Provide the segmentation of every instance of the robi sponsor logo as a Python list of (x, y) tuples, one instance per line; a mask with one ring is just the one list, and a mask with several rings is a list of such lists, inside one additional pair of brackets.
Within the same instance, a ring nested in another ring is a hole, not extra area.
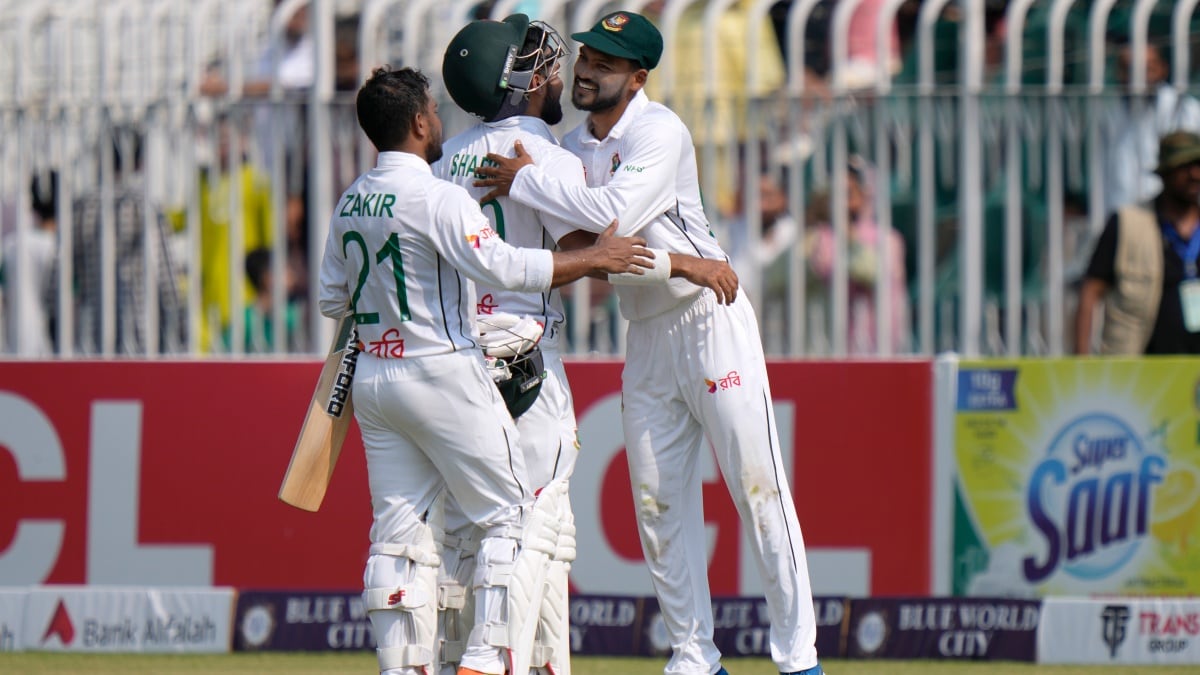
[(479, 249), (483, 241), (499, 236), (498, 234), (491, 226), (482, 228), (477, 234), (467, 234), (465, 237), (468, 244), (471, 248)]
[(719, 390), (725, 390), (741, 386), (740, 374), (734, 370), (723, 376), (719, 376), (716, 380), (704, 378), (704, 384), (707, 389), (708, 393), (715, 393)]
[(1138, 435), (1121, 419), (1108, 414), (1092, 413), (1078, 417), (1066, 424), (1049, 445), (1046, 458), (1034, 467), (1028, 483), (1026, 503), (1030, 521), (1045, 544), (1041, 551), (1023, 558), (1023, 574), (1030, 583), (1044, 582), (1060, 569), (1079, 580), (1102, 580), (1123, 567), (1135, 556), (1142, 540), (1147, 537), (1154, 495), (1166, 472), (1167, 462), (1163, 457), (1148, 452)]

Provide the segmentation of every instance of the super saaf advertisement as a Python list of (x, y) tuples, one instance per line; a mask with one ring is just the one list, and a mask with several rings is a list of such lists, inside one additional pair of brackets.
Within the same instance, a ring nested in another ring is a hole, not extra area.
[(955, 467), (952, 584), (954, 594), (979, 596), (1134, 595), (1195, 595), (1200, 593), (1200, 359), (1064, 360), (962, 362), (957, 373), (953, 431)]

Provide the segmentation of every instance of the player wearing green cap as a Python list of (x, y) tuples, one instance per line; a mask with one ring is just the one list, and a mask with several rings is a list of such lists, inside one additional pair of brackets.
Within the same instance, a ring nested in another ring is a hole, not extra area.
[[(781, 456), (761, 341), (753, 308), (743, 295), (727, 306), (706, 289), (680, 278), (664, 284), (617, 286), (621, 310), (629, 322), (622, 396), (625, 440), (642, 546), (674, 652), (664, 671), (669, 675), (710, 675), (724, 672), (714, 641), (703, 512), (701, 458), (711, 446), (749, 538), (764, 582), (771, 621), (771, 653), (782, 674), (820, 675), (815, 643), (816, 626), (803, 539)], [(645, 16), (621, 10), (604, 16), (588, 31), (571, 35), (581, 43), (571, 93), (574, 107), (589, 112), (586, 121), (563, 138), (563, 146), (583, 160), (588, 188), (561, 180), (518, 145), (515, 159), (495, 152), (478, 172), (487, 177), (476, 184), (494, 189), (484, 199), (503, 195), (596, 233), (616, 218), (619, 232), (641, 234), (652, 249), (724, 261), (728, 258), (711, 233), (701, 203), (695, 149), (688, 129), (673, 111), (648, 99), (642, 89), (664, 50), (661, 34)]]
[[(455, 104), (478, 119), (477, 123), (443, 143), (444, 157), (433, 165), (434, 175), (462, 186), (479, 199), (488, 189), (472, 186), (489, 153), (509, 153), (519, 140), (545, 169), (565, 183), (585, 190), (586, 184), (580, 159), (559, 146), (549, 127), (562, 119), (559, 60), (565, 51), (560, 37), (552, 27), (519, 14), (497, 21), (473, 21), (461, 29), (448, 44), (443, 60), (443, 81)], [(573, 402), (558, 349), (564, 315), (558, 292), (521, 293), (479, 283), (476, 288), (476, 320), (480, 343), (504, 361), (513, 344), (542, 353), (545, 373), (536, 401), (517, 418), (520, 446), (537, 495), (535, 507), (560, 523), (560, 533), (547, 577), (532, 664), (542, 672), (563, 675), (570, 673), (567, 604), (568, 569), (575, 553), (573, 518), (567, 493), (578, 450)], [(485, 201), (482, 209), (504, 241), (525, 248), (572, 248), (591, 241), (594, 234), (577, 231), (575, 225), (503, 196)], [(452, 500), (447, 503), (447, 534), (443, 549), (443, 585), (454, 590), (454, 597), (473, 583), (477, 530), (455, 510)], [(621, 283), (636, 279), (663, 285), (669, 275), (683, 276), (731, 298), (736, 291), (736, 276), (724, 262), (662, 252), (657, 279), (651, 274), (612, 280)], [(440, 618), (442, 675), (450, 675), (475, 621), (469, 602), (462, 607), (445, 607)]]

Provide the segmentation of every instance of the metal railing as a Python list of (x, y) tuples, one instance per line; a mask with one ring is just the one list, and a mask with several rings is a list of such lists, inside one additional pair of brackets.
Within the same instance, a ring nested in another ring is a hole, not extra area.
[[(4, 243), (0, 354), (24, 357), (310, 354), (322, 351), (331, 327), (313, 308), (317, 269), (333, 199), (360, 172), (374, 163), (374, 151), (355, 125), (351, 74), (360, 83), (378, 64), (413, 64), (432, 77), (448, 135), (470, 122), (443, 94), (439, 59), (451, 35), (469, 19), (536, 7), (540, 17), (569, 35), (616, 8), (648, 12), (663, 31), (667, 49), (648, 90), (687, 120), (696, 140), (706, 207), (714, 230), (733, 253), (758, 309), (768, 353), (785, 356), (884, 356), (957, 351), (965, 355), (1061, 354), (1068, 350), (1074, 285), (1108, 213), (1106, 171), (1123, 160), (1131, 173), (1153, 162), (1138, 144), (1134, 156), (1118, 157), (1107, 126), (1110, 109), (1135, 118), (1156, 111), (1156, 92), (1170, 86), (1181, 101), (1155, 132), (1190, 125), (1196, 2), (1013, 0), (999, 17), (981, 0), (925, 0), (911, 19), (899, 72), (891, 67), (900, 0), (793, 0), (782, 14), (777, 0), (498, 0), (285, 0), (273, 11), (266, 0), (118, 0), (0, 0), (0, 230)], [(620, 321), (592, 302), (586, 283), (572, 292), (571, 352), (622, 353)], [(60, 177), (55, 231), (46, 234), (33, 214), (30, 178), (52, 170)], [(874, 66), (867, 79), (855, 77), (850, 42), (859, 12), (870, 10)], [(251, 247), (267, 250), (269, 285), (257, 295), (247, 290), (246, 257), (262, 258)], [(1147, 46), (1158, 47), (1172, 64), (1168, 82), (1147, 81)], [(1114, 35), (1132, 46), (1128, 83), (1114, 82)], [(763, 175), (786, 195), (786, 212), (763, 215)], [(867, 238), (849, 203), (862, 186), (876, 236)], [(815, 262), (815, 241), (832, 242), (828, 271)], [(297, 12), (308, 11), (308, 33), (289, 32)], [(560, 135), (583, 120), (568, 104)], [(302, 84), (276, 76), (282, 67), (303, 70)], [(589, 345), (589, 326), (614, 337)], [(131, 158), (141, 148), (137, 180), (130, 180)], [(812, 54), (828, 55), (829, 72), (821, 72)], [(348, 40), (342, 23), (358, 18)]]

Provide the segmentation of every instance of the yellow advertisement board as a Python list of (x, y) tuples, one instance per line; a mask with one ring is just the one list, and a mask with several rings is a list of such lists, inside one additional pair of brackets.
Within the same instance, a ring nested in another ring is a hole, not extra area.
[(954, 594), (1031, 596), (1127, 594), (1150, 595), (1200, 595), (1200, 359), (1076, 359), (960, 362), (955, 395), (954, 436), (955, 471), (952, 586)]

